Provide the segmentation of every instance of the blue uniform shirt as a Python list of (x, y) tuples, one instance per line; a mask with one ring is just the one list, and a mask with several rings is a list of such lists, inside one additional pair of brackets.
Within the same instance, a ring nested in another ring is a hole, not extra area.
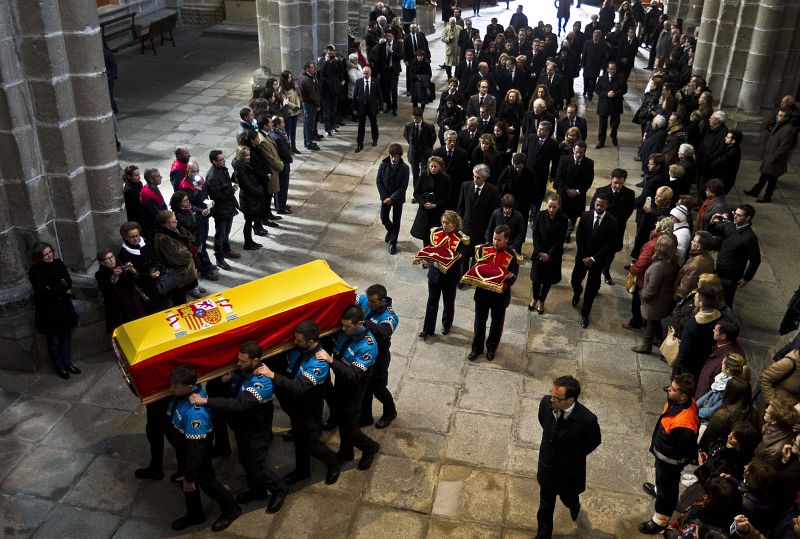
[(335, 346), (336, 354), (342, 361), (359, 369), (365, 371), (374, 364), (378, 351), (377, 341), (374, 337), (367, 329), (362, 327), (361, 331), (351, 337), (347, 336), (343, 331), (337, 333), (335, 339)]
[(288, 371), (290, 375), (294, 373), (294, 379), (303, 378), (308, 379), (315, 386), (323, 383), (328, 376), (330, 368), (329, 364), (323, 360), (316, 359), (315, 354), (323, 348), (319, 345), (313, 349), (307, 350), (296, 348), (289, 352)]
[(250, 375), (249, 377), (245, 377), (239, 389), (239, 392), (245, 391), (251, 394), (261, 403), (265, 403), (271, 401), (273, 394), (273, 383), (271, 379), (261, 375)]
[[(193, 440), (205, 439), (212, 430), (212, 424), (209, 409), (205, 406), (197, 405), (193, 405), (189, 402), (188, 397), (182, 398), (174, 398), (170, 404), (167, 414), (170, 418), (172, 426), (183, 435), (186, 439)], [(193, 391), (206, 399), (207, 394), (198, 384)]]
[(365, 314), (365, 320), (370, 320), (376, 324), (384, 323), (391, 327), (391, 332), (394, 333), (399, 323), (399, 318), (392, 307), (392, 302), (391, 298), (386, 298), (386, 306), (381, 312), (372, 311), (369, 306), (367, 296), (364, 294), (359, 294), (357, 304), (361, 307)]

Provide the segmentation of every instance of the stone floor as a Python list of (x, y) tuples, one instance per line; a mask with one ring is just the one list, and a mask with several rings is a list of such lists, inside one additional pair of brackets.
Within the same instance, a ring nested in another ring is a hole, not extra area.
[[(414, 206), (407, 206), (397, 257), (386, 253), (374, 184), (375, 170), (389, 143), (399, 141), (411, 104), (403, 98), (399, 118), (381, 116), (380, 147), (353, 154), (355, 125), (347, 125), (318, 152), (302, 154), (293, 166), (290, 202), (297, 210), (266, 238), (264, 250), (245, 253), (219, 283), (206, 284), (216, 291), (317, 258), (325, 258), (344, 279), (362, 289), (375, 282), (386, 284), (402, 321), (394, 339), (390, 383), (400, 414), (389, 430), (366, 430), (382, 444), (381, 453), (368, 473), (348, 468), (335, 486), (324, 486), (322, 468), (315, 468), (313, 480), (295, 487), (281, 512), (268, 516), (258, 504), (246, 506), (244, 515), (223, 535), (231, 537), (532, 537), (539, 492), (534, 478), (541, 430), (535, 418), (537, 403), (556, 375), (575, 374), (585, 385), (584, 402), (599, 415), (604, 442), (589, 458), (584, 510), (576, 528), (562, 506), (555, 513), (558, 537), (617, 538), (637, 537), (636, 524), (651, 515), (651, 501), (639, 487), (653, 476), (647, 440), (664, 398), (661, 388), (668, 380), (668, 368), (658, 358), (629, 352), (637, 336), (620, 328), (619, 321), (627, 317), (630, 299), (621, 285), (603, 286), (587, 330), (580, 329), (566, 281), (554, 288), (544, 316), (530, 315), (525, 307), (528, 299), (527, 263), (515, 288), (503, 340), (494, 363), (466, 361), (473, 314), (471, 292), (460, 292), (453, 332), (422, 343), (417, 340), (426, 293), (424, 271), (410, 263), (418, 243), (407, 238)], [(182, 495), (170, 483), (134, 480), (133, 470), (147, 461), (143, 408), (124, 385), (110, 353), (79, 362), (85, 373), (64, 383), (49, 372), (33, 374), (0, 371), (0, 515), (3, 536), (68, 537), (174, 537), (168, 523), (182, 512)], [(249, 79), (258, 64), (255, 42), (201, 38), (193, 27), (177, 32), (177, 47), (160, 47), (158, 57), (131, 49), (119, 54), (118, 100), (123, 162), (160, 167), (166, 176), (175, 144), (188, 144), (204, 168), (208, 151), (219, 147), (232, 154), (238, 110), (249, 97)], [(737, 295), (737, 314), (744, 326), (742, 338), (749, 357), (759, 363), (772, 343), (787, 298), (798, 282), (799, 240), (800, 187), (794, 167), (769, 207), (759, 207), (754, 227), (762, 242), (764, 260), (755, 280)], [(640, 165), (632, 160), (639, 130), (629, 121), (648, 73), (637, 68), (631, 80), (619, 146), (593, 151), (594, 135), (590, 135), (588, 155), (596, 161), (596, 185), (604, 185), (613, 167), (626, 167), (635, 179)], [(244, 488), (242, 473), (233, 457), (216, 461), (219, 474), (234, 492)], [(270, 463), (283, 473), (293, 468), (291, 446), (277, 438), (271, 446)], [(476, 27), (483, 28), (494, 15), (507, 24), (511, 11), (486, 7)], [(747, 187), (757, 174), (758, 162), (745, 161), (740, 172), (740, 185)], [(593, 129), (596, 123), (594, 104), (579, 101)], [(624, 281), (621, 255), (613, 267), (616, 281)], [(275, 431), (288, 429), (286, 416), (276, 413)], [(550, 9), (528, 17), (555, 22)], [(565, 275), (571, 270), (572, 243), (565, 257)], [(586, 22), (590, 12), (576, 9), (573, 14)], [(441, 58), (441, 44), (434, 39), (434, 59)], [(206, 528), (192, 528), (186, 533), (211, 535)], [(241, 243), (241, 222), (236, 222), (235, 243)]]

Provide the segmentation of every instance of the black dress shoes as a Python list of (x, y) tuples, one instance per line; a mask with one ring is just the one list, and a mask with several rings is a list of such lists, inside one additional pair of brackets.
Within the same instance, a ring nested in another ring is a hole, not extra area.
[(604, 282), (609, 285), (614, 285), (614, 282), (610, 274), (605, 274), (604, 277)]
[(391, 233), (390, 232), (386, 232), (384, 239), (385, 243), (389, 243), (391, 235)]
[(442, 328), (441, 333), (443, 335), (448, 335), (450, 331), (450, 326), (448, 326)]
[(82, 371), (78, 368), (72, 364), (71, 364), (66, 367), (66, 371), (67, 371), (72, 374), (81, 374)]
[(310, 478), (310, 473), (299, 473), (296, 469), (287, 474), (283, 477), (284, 481), (289, 485), (293, 485), (297, 483), (306, 479)]
[(362, 151), (363, 149), (363, 147), (361, 146), (357, 146), (357, 148), (356, 148), (354, 153), (358, 153)]
[(587, 328), (589, 324), (589, 320), (587, 316), (583, 316), (581, 317), (580, 326), (581, 328), (586, 329)]
[(211, 528), (213, 532), (221, 531), (228, 528), (241, 514), (241, 508), (237, 508), (235, 512), (227, 515), (223, 515), (218, 519), (214, 522)]
[(470, 352), (467, 357), (468, 360), (470, 361), (474, 361), (480, 354), (474, 352)]
[(372, 144), (370, 144), (374, 147), (375, 147), (379, 144), (378, 143), (377, 141), (372, 141)]
[(268, 236), (269, 232), (266, 229), (262, 228), (257, 228), (259, 229), (254, 229), (253, 232), (255, 235), (265, 237), (263, 236)]
[(429, 334), (424, 331), (420, 331), (422, 332), (418, 333), (418, 337), (424, 341), (430, 334)]
[(335, 484), (338, 480), (340, 476), (340, 470), (339, 466), (333, 466), (328, 468), (326, 473), (325, 484), (330, 485)]
[(662, 525), (656, 524), (652, 519), (647, 521), (640, 523), (638, 527), (640, 533), (651, 535), (659, 534), (665, 530), (666, 525)]
[(172, 529), (178, 531), (185, 529), (193, 525), (202, 524), (205, 520), (205, 516), (203, 515), (192, 516), (188, 514), (184, 516), (173, 521), (171, 525)]
[(267, 513), (272, 514), (278, 512), (281, 508), (284, 502), (287, 495), (287, 491), (278, 491), (273, 493), (267, 505), (266, 510)]
[(65, 370), (58, 368), (56, 372), (60, 378), (65, 379), (65, 380), (70, 379), (70, 374), (65, 371)]
[(575, 308), (577, 307), (579, 302), (580, 302), (580, 296), (578, 295), (573, 295), (571, 302), (572, 307)]
[(388, 251), (390, 255), (396, 255), (398, 252), (398, 250), (395, 244), (391, 244)]
[(495, 351), (493, 350), (489, 351), (488, 350), (486, 356), (488, 361), (493, 361), (495, 357)]
[(570, 516), (573, 521), (577, 521), (577, 519), (581, 510), (581, 506), (579, 503), (578, 505), (570, 508)]
[(597, 145), (596, 143), (595, 149), (600, 149), (604, 148), (604, 144), (602, 143), (598, 143)]
[(357, 469), (364, 471), (370, 468), (374, 461), (376, 454), (381, 449), (379, 445), (372, 451), (363, 453), (362, 456), (357, 465)]
[(389, 416), (383, 415), (375, 424), (375, 429), (383, 429), (389, 426), (397, 416), (397, 412)]
[(649, 482), (646, 482), (642, 484), (642, 488), (644, 492), (651, 496), (655, 498), (657, 495), (656, 488), (654, 484)]
[(611, 137), (611, 141), (614, 147), (618, 146), (618, 141), (616, 137)]
[(268, 227), (277, 228), (281, 227), (280, 226), (277, 222), (267, 219), (269, 220), (265, 220), (263, 224)]

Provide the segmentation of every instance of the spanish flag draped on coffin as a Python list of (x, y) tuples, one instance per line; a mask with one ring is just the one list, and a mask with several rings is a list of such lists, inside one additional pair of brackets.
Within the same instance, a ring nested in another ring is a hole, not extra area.
[(230, 369), (236, 360), (240, 344), (247, 339), (259, 342), (267, 357), (293, 347), (294, 329), (298, 323), (308, 319), (314, 320), (325, 333), (340, 327), (342, 311), (355, 302), (355, 289), (333, 272), (325, 261), (318, 260), (278, 273), (121, 325), (113, 333), (113, 345), (124, 375), (134, 391), (146, 404), (165, 396), (169, 388), (169, 375), (176, 366), (184, 364), (193, 365), (202, 380), (210, 379)]

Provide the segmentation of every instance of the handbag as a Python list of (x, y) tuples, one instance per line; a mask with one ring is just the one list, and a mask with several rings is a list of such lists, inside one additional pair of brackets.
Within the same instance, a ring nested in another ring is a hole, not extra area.
[(664, 357), (670, 367), (674, 367), (677, 362), (679, 346), (680, 346), (680, 339), (675, 334), (675, 330), (674, 326), (669, 326), (666, 336), (659, 347), (660, 352)]
[(635, 284), (635, 277), (633, 274), (629, 273), (627, 277), (625, 286), (626, 290), (630, 293), (633, 293)]
[(157, 287), (158, 291), (162, 296), (166, 295), (178, 286), (178, 279), (172, 271), (165, 269), (160, 271), (157, 283)]

